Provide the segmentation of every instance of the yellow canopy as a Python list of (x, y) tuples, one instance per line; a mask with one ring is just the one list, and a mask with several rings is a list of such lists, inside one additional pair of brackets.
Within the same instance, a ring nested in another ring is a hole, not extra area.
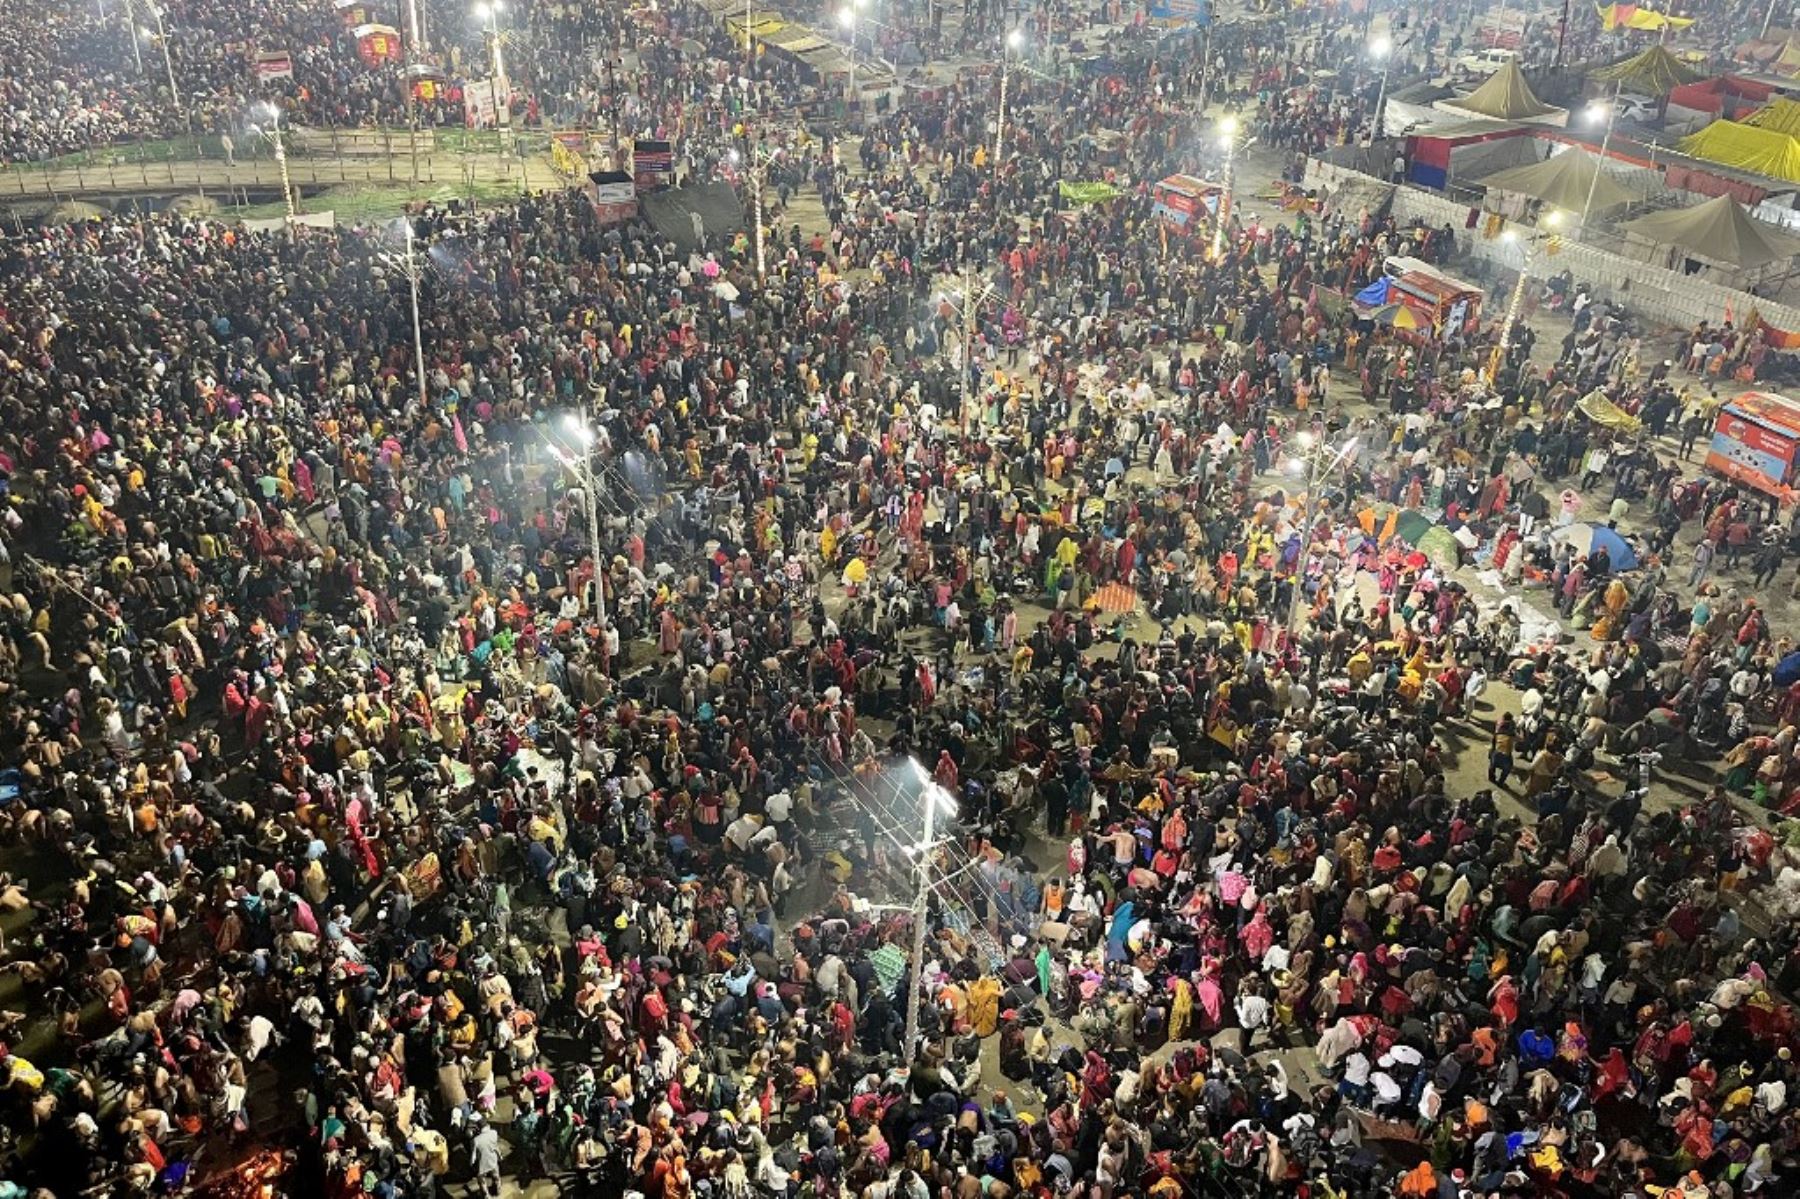
[(1800, 182), (1800, 140), (1785, 133), (1728, 120), (1716, 121), (1678, 143), (1680, 152), (1702, 159), (1763, 174), (1789, 182)]
[(1740, 123), (1793, 137), (1800, 137), (1800, 102), (1777, 96), (1769, 105), (1743, 117)]
[(1596, 10), (1602, 21), (1604, 29), (1611, 31), (1619, 28), (1650, 31), (1657, 31), (1664, 28), (1683, 29), (1693, 24), (1695, 19), (1669, 16), (1634, 5), (1624, 4), (1615, 4), (1607, 6), (1596, 5)]

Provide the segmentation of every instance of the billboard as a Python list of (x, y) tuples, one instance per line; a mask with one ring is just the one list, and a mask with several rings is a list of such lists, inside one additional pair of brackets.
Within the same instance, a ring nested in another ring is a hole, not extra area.
[(1151, 21), (1172, 26), (1187, 25), (1196, 26), (1207, 26), (1211, 21), (1208, 0), (1151, 0), (1148, 14)]
[(669, 186), (673, 180), (673, 166), (672, 143), (666, 140), (654, 140), (636, 139), (633, 144), (633, 170), (638, 190), (646, 190)]

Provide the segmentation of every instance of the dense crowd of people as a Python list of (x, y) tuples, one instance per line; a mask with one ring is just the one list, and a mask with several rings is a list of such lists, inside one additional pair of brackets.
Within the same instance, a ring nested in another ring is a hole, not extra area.
[[(1800, 691), (1770, 612), (1790, 533), (1778, 508), (1698, 478), (1656, 437), (1618, 439), (1579, 413), (1597, 391), (1659, 434), (1684, 432), (1712, 397), (1649, 365), (1625, 314), (1583, 302), (1560, 349), (1476, 320), (1434, 342), (1371, 325), (1341, 304), (1401, 256), (1455, 263), (1458, 235), (1331, 204), (1264, 222), (1241, 203), (1209, 229), (1171, 229), (1140, 181), (1219, 168), (1217, 140), (1190, 137), (1201, 99), (1231, 98), (1258, 134), (1357, 114), (1260, 86), (1279, 55), (1253, 39), (1114, 46), (1099, 73), (1017, 72), (997, 141), (998, 78), (976, 72), (836, 136), (757, 129), (754, 114), (798, 81), (721, 90), (730, 43), (681, 10), (631, 38), (659, 81), (630, 100), (643, 122), (704, 110), (678, 153), (702, 177), (775, 146), (766, 279), (744, 234), (708, 234), (691, 254), (637, 221), (607, 227), (578, 193), (536, 196), (471, 217), (428, 207), (410, 218), (429, 251), (418, 344), (391, 230), (254, 234), (189, 217), (81, 222), (0, 237), (0, 570), (0, 826), (10, 846), (1, 891), (8, 1190), (413, 1195), (548, 1176), (569, 1193), (906, 1199), (1156, 1195), (1775, 1195), (1800, 1171), (1792, 994), (1800, 978), (1784, 817), (1800, 807)], [(1070, 204), (1067, 179), (1115, 180), (1118, 199)], [(803, 229), (786, 201), (816, 192), (824, 227)], [(588, 29), (563, 9), (569, 62)]]

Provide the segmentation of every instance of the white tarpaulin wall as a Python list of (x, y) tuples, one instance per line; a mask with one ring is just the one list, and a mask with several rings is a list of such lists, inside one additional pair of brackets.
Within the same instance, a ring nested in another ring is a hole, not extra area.
[(1446, 183), (1468, 182), (1497, 171), (1537, 161), (1538, 152), (1533, 137), (1517, 136), (1470, 143), (1452, 149)]
[[(335, 215), (332, 210), (319, 213), (310, 213), (300, 214), (293, 218), (293, 223), (298, 226), (327, 229), (335, 228)], [(281, 230), (289, 223), (286, 217), (260, 219), (246, 219), (240, 223), (249, 232), (272, 232)]]

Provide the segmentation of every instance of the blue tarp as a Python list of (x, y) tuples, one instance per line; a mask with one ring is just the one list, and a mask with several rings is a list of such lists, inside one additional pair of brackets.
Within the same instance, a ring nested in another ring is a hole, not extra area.
[(1353, 297), (1356, 304), (1366, 306), (1377, 306), (1387, 303), (1392, 283), (1390, 279), (1384, 276), (1361, 290)]
[(1772, 674), (1773, 681), (1776, 686), (1785, 688), (1800, 679), (1800, 650), (1796, 650), (1783, 658), (1777, 665)]
[(1148, 15), (1151, 20), (1166, 24), (1185, 24), (1203, 27), (1211, 23), (1210, 4), (1205, 0), (1151, 0)]

